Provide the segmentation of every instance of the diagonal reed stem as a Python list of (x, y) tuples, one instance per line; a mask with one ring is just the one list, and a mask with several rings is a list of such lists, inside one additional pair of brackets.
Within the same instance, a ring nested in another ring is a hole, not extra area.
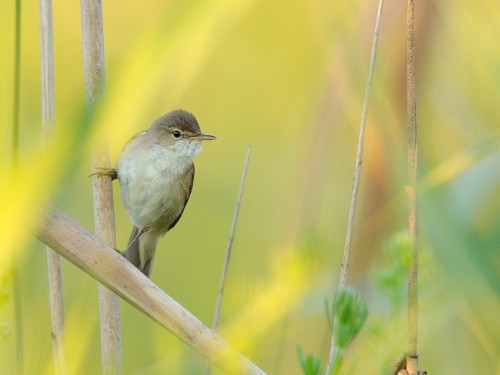
[[(378, 41), (380, 30), (380, 23), (383, 5), (383, 0), (379, 0), (378, 10), (377, 15), (374, 34), (372, 42), (372, 46), (368, 77), (365, 89), (364, 100), (361, 119), (354, 173), (353, 183), (350, 206), (348, 217), (342, 265), (340, 275), (338, 291), (346, 286), (350, 255), (354, 226), (357, 203), (358, 192), (359, 188), (362, 163), (364, 140), (367, 119), (368, 107), (374, 71)], [(326, 374), (329, 375), (332, 370), (335, 354), (335, 335), (334, 333), (337, 328), (336, 319), (333, 325), (329, 357), (327, 365)]]
[(225, 340), (216, 334), (155, 284), (121, 255), (60, 211), (52, 208), (46, 215), (42, 215), (40, 220), (34, 228), (37, 237), (84, 271), (115, 292), (128, 302), (170, 331), (176, 336), (227, 374), (250, 375), (265, 375), (264, 371), (230, 346)]

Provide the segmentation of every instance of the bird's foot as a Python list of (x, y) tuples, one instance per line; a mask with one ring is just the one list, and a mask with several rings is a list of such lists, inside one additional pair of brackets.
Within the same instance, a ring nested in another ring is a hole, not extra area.
[(100, 177), (106, 176), (112, 178), (110, 179), (114, 180), (118, 178), (117, 170), (114, 168), (106, 168), (96, 167), (97, 171), (91, 174), (89, 177), (95, 176)]

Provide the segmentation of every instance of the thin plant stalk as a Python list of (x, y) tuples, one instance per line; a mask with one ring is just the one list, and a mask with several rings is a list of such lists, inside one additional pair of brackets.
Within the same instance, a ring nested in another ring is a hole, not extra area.
[[(14, 76), (13, 99), (13, 122), (12, 145), (12, 175), (15, 181), (17, 179), (19, 155), (20, 114), (20, 90), (21, 68), (21, 0), (15, 0), (15, 20), (14, 43), (15, 47), (14, 56)], [(24, 334), (23, 330), (21, 290), (20, 277), (16, 262), (12, 262), (12, 269), (13, 300), (16, 332), (16, 348), (17, 370), (20, 375), (24, 374)]]
[[(54, 125), (54, 102), (55, 98), (54, 91), (54, 67), (52, 13), (52, 0), (40, 0), (40, 33), (41, 55), (42, 120), (42, 129), (44, 144), (45, 147), (50, 147), (53, 141)], [(49, 291), (49, 299), (51, 314), (53, 356), (55, 373), (57, 375), (63, 375), (68, 373), (67, 360), (65, 342), (65, 329), (63, 295), (63, 289), (60, 256), (47, 246), (48, 285)]]
[[(85, 83), (88, 108), (91, 112), (103, 92), (105, 82), (104, 44), (102, 11), (101, 0), (81, 0), (81, 12), (83, 55)], [(103, 285), (98, 286), (100, 320), (102, 374), (109, 375), (118, 375), (123, 373), (119, 300), (117, 296)], [(110, 178), (94, 176), (92, 180), (94, 207), (94, 224), (96, 235), (107, 244), (115, 248), (116, 244), (115, 224), (113, 200), (112, 182)], [(93, 163), (93, 170), (97, 167), (110, 167), (109, 153), (106, 144), (102, 143), (94, 150)]]
[(418, 233), (417, 198), (417, 173), (418, 151), (418, 129), (416, 109), (415, 55), (415, 25), (414, 4), (414, 0), (408, 0), (407, 15), (407, 129), (408, 151), (408, 162), (409, 184), (407, 188), (407, 192), (409, 200), (409, 229), (412, 246), (412, 255), (408, 278), (408, 331), (409, 343), (407, 361), (407, 370), (409, 374), (417, 374), (418, 370), (418, 352), (417, 348), (418, 338)]
[[(378, 41), (380, 30), (380, 23), (383, 5), (383, 0), (379, 0), (374, 36), (373, 37), (369, 71), (367, 82), (365, 89), (364, 100), (361, 119), (354, 173), (353, 183), (350, 206), (348, 217), (343, 257), (338, 288), (339, 290), (345, 287), (347, 282), (347, 278), (354, 226), (360, 180), (363, 153), (364, 139), (366, 127), (368, 108), (372, 83), (373, 79)], [(334, 332), (337, 326), (336, 320), (333, 322), (330, 351), (327, 365), (326, 374), (331, 373), (335, 355), (335, 337)]]
[[(212, 329), (215, 332), (218, 326), (223, 296), (225, 285), (232, 249), (237, 222), (245, 184), (251, 153), (251, 147), (248, 145), (244, 167), (242, 174), (239, 191), (236, 202), (229, 236), (226, 251), (226, 255), (218, 291)], [(207, 368), (206, 375), (210, 374), (210, 363)]]
[[(98, 290), (100, 321), (101, 349), (101, 358), (104, 375), (118, 375), (123, 374), (121, 331), (119, 297), (104, 285), (98, 284)], [(113, 195), (111, 184), (111, 179), (104, 177), (99, 178), (94, 175), (93, 180), (94, 212), (94, 224), (96, 235), (108, 244), (114, 248), (116, 247), (115, 226), (114, 218)], [(101, 148), (94, 153), (93, 166), (110, 166), (109, 155), (106, 150)]]
[(242, 174), (239, 191), (236, 202), (229, 236), (226, 251), (226, 255), (218, 292), (215, 311), (212, 329), (215, 331), (217, 329), (219, 321), (222, 302), (227, 274), (234, 241), (235, 232), (238, 219), (247, 174), (248, 170), (251, 153), (251, 147), (248, 145), (244, 167)]
[(129, 303), (163, 326), (188, 345), (227, 374), (250, 375), (265, 375), (264, 371), (230, 346), (224, 339), (216, 334), (155, 284), (139, 270), (113, 249), (70, 218), (53, 207), (45, 215), (41, 215), (40, 221), (34, 226), (35, 235), (43, 242), (51, 247), (85, 272), (118, 294)]

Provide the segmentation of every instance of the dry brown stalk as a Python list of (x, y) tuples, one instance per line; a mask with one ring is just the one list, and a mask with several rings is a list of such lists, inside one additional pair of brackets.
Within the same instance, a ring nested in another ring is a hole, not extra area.
[[(373, 78), (380, 27), (381, 16), (383, 7), (383, 0), (379, 0), (378, 8), (374, 33), (372, 41), (372, 48), (367, 83), (365, 89), (361, 120), (360, 125), (360, 131), (358, 139), (357, 151), (354, 172), (353, 184), (346, 232), (344, 249), (338, 288), (339, 291), (347, 285), (347, 279), (354, 226), (361, 172), (363, 153), (364, 139), (366, 127), (369, 100)], [(328, 362), (327, 363), (326, 374), (329, 374), (332, 370), (336, 346), (334, 333), (337, 328), (336, 318), (333, 324)]]
[[(101, 95), (104, 88), (105, 78), (104, 44), (103, 29), (102, 3), (98, 0), (81, 0), (81, 12), (83, 55), (86, 92), (88, 107), (91, 111)], [(107, 375), (118, 375), (123, 373), (119, 301), (118, 297), (101, 285), (98, 285), (100, 321), (101, 355), (103, 373)], [(96, 235), (112, 247), (116, 247), (116, 241), (112, 186), (110, 178), (99, 178), (95, 175), (92, 181), (94, 204), (94, 224)], [(93, 161), (93, 167), (110, 167), (110, 160), (106, 145), (100, 144), (95, 151)]]
[[(241, 203), (248, 169), (251, 153), (251, 147), (248, 146), (243, 170), (238, 195), (236, 201), (230, 233), (228, 239), (228, 243), (226, 249), (226, 255), (225, 259), (218, 291), (212, 328), (215, 333), (219, 322), (220, 313), (222, 305), (222, 301), (225, 287), (225, 283), (230, 261), (235, 232)], [(206, 375), (210, 375), (210, 364), (209, 364), (206, 371)]]
[(408, 331), (409, 343), (406, 369), (410, 375), (418, 374), (418, 272), (418, 227), (417, 204), (417, 173), (418, 151), (418, 129), (416, 109), (415, 57), (415, 25), (414, 4), (414, 0), (408, 0), (407, 11), (407, 126), (408, 148), (408, 162), (409, 184), (407, 188), (407, 193), (409, 201), (409, 230), (412, 243), (412, 258), (408, 278)]
[[(54, 117), (55, 113), (54, 108), (54, 80), (53, 49), (52, 4), (52, 0), (40, 0), (40, 31), (41, 69), (42, 109), (42, 130), (45, 147), (50, 147), (53, 141), (54, 125)], [(49, 301), (51, 313), (52, 344), (53, 352), (55, 374), (60, 375), (68, 374), (65, 340), (65, 329), (63, 295), (63, 288), (60, 256), (47, 246), (48, 287), (49, 289)]]
[(167, 329), (223, 371), (229, 374), (248, 375), (265, 375), (264, 371), (230, 346), (227, 342), (203, 324), (199, 320), (162, 290), (117, 252), (57, 209), (52, 208), (44, 215), (35, 227), (35, 233), (38, 238), (80, 268)]

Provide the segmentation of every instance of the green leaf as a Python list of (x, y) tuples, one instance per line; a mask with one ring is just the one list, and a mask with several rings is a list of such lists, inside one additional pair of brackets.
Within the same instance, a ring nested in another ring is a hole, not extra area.
[(345, 287), (338, 292), (333, 303), (333, 313), (336, 320), (336, 326), (334, 330), (335, 340), (337, 346), (340, 350), (344, 350), (360, 331), (366, 321), (368, 314), (368, 310), (366, 304), (355, 290), (351, 287)]
[(303, 355), (301, 347), (297, 347), (297, 353), (304, 375), (322, 375), (324, 374), (321, 368), (321, 359), (319, 356), (315, 356), (311, 354)]

